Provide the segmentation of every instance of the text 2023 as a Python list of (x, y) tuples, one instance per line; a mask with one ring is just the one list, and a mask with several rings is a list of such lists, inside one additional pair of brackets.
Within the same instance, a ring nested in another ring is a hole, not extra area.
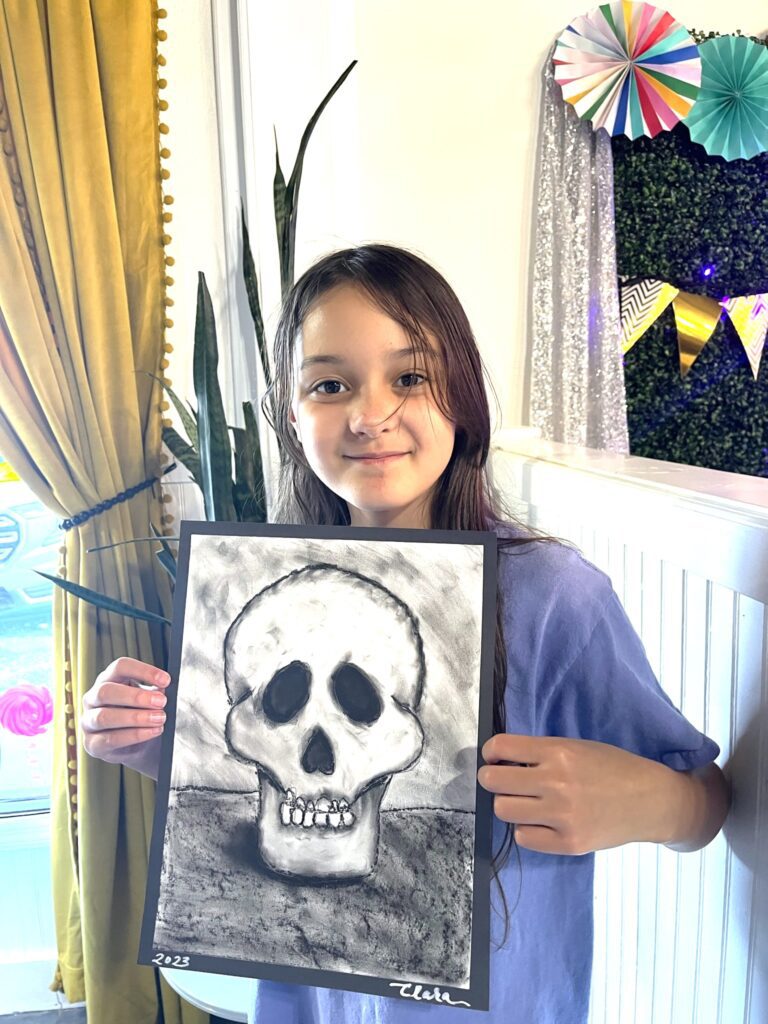
[(161, 953), (156, 953), (152, 959), (152, 963), (160, 966), (186, 968), (190, 963), (189, 956), (170, 955)]

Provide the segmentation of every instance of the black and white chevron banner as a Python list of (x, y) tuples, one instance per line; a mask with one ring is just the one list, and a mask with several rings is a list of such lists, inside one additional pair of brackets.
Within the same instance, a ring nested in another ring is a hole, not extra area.
[(620, 309), (622, 333), (622, 353), (628, 352), (635, 343), (655, 322), (677, 295), (679, 290), (673, 286), (657, 279), (647, 279), (621, 288), (620, 299)]

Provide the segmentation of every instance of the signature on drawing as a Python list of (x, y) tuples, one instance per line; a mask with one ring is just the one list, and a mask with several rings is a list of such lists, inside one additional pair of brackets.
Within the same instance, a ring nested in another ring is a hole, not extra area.
[(470, 1003), (460, 1000), (453, 1000), (447, 992), (442, 992), (440, 988), (436, 986), (432, 989), (425, 989), (421, 984), (407, 983), (403, 984), (397, 983), (390, 983), (390, 987), (399, 989), (399, 995), (405, 998), (412, 999), (416, 1001), (426, 1001), (440, 1003), (445, 1005), (471, 1007)]

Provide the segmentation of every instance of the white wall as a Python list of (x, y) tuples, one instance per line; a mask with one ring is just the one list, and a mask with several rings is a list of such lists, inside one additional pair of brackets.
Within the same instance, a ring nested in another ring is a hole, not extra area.
[[(271, 193), (274, 168), (272, 128), (275, 124), (287, 179), (302, 129), (320, 98), (352, 57), (360, 62), (323, 116), (310, 145), (303, 178), (297, 241), (297, 273), (323, 251), (365, 240), (387, 240), (414, 248), (444, 271), (467, 308), (500, 403), (505, 426), (520, 422), (525, 348), (527, 280), (540, 69), (551, 42), (570, 20), (595, 4), (566, 0), (527, 4), (511, 0), (289, 0), (276, 4), (245, 0), (168, 0), (168, 67), (175, 227), (177, 345), (190, 348), (196, 269), (209, 270), (223, 310), (236, 268), (223, 257), (224, 236), (232, 237), (240, 190), (245, 194), (262, 272), (267, 311), (275, 312), (279, 299)], [(243, 160), (237, 184), (237, 144), (230, 121), (224, 133), (229, 175), (218, 159), (211, 35), (212, 20), (221, 27), (231, 9), (241, 32), (240, 62), (247, 108), (241, 143)], [(763, 34), (768, 28), (768, 13), (763, 0), (675, 0), (668, 8), (686, 27)], [(191, 375), (189, 350), (175, 354), (171, 375), (180, 388)], [(241, 397), (252, 356), (240, 355), (231, 397)], [(234, 317), (231, 334), (247, 333), (247, 322)]]
[(217, 49), (226, 54), (236, 48), (229, 38), (235, 5), (227, 0), (170, 0), (164, 5), (168, 16), (160, 23), (169, 37), (158, 46), (167, 63), (159, 72), (168, 84), (161, 94), (170, 106), (161, 116), (171, 131), (160, 140), (172, 153), (163, 163), (171, 175), (163, 184), (164, 193), (173, 197), (173, 220), (167, 229), (173, 240), (166, 249), (176, 262), (170, 273), (175, 283), (168, 292), (175, 305), (168, 311), (175, 325), (167, 331), (167, 339), (174, 347), (166, 375), (179, 395), (193, 400), (192, 357), (198, 273), (203, 271), (213, 302), (219, 341), (222, 391), (230, 422), (240, 421), (239, 403), (258, 394), (255, 379), (257, 359), (239, 261), (239, 225), (242, 172), (242, 148), (232, 76), (222, 72)]

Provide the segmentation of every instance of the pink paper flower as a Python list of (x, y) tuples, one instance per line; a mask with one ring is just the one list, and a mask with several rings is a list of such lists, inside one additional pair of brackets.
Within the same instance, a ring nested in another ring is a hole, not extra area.
[(35, 686), (25, 683), (11, 688), (0, 695), (0, 725), (17, 735), (26, 736), (41, 735), (52, 719), (53, 703), (49, 690), (44, 686)]

